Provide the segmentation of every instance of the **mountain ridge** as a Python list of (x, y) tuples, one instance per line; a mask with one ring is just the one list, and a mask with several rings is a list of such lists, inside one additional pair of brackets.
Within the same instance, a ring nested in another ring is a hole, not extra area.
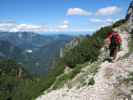
[(73, 39), (74, 38), (73, 36), (63, 35), (41, 35), (36, 33), (30, 32), (0, 32), (0, 47), (1, 45), (0, 54), (2, 60), (2, 58), (7, 59), (13, 59), (17, 61), (19, 63), (23, 64), (24, 68), (33, 74), (44, 75), (48, 72), (48, 70), (52, 64), (54, 60), (58, 57), (60, 52), (60, 48), (63, 48), (65, 45), (67, 43)]

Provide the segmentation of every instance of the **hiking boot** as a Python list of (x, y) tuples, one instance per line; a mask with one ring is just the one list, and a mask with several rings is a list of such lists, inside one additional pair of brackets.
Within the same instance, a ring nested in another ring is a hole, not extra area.
[(113, 57), (110, 57), (109, 59), (109, 63), (110, 61), (112, 64), (113, 60)]

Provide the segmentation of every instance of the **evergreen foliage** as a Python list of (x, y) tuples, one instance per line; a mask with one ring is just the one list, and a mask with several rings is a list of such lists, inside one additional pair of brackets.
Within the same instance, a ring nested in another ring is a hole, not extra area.
[(88, 61), (91, 62), (96, 61), (100, 53), (100, 48), (102, 47), (104, 39), (106, 38), (108, 33), (112, 31), (112, 27), (110, 26), (106, 27), (104, 27), (99, 30), (100, 31), (95, 32), (92, 36), (88, 37), (86, 37), (75, 47), (68, 52), (67, 52), (63, 58), (64, 64), (65, 64), (70, 67), (72, 68), (76, 66), (76, 64), (82, 64)]
[(118, 21), (112, 25), (113, 28), (118, 27), (127, 21), (124, 19), (122, 19)]

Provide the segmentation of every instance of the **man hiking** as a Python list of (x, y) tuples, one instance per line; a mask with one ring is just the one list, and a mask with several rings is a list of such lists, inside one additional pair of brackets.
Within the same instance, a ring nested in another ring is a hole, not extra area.
[(114, 30), (108, 34), (107, 40), (109, 41), (109, 45), (110, 57), (111, 62), (114, 62), (116, 60), (117, 54), (117, 53), (120, 49), (120, 48), (122, 41), (121, 37), (118, 32), (115, 31), (117, 30)]

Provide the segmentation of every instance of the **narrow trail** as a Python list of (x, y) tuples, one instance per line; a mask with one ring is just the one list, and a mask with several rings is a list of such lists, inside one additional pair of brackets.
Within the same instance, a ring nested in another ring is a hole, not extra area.
[[(133, 72), (133, 55), (132, 55), (127, 58), (122, 60), (119, 60), (114, 63), (103, 62), (100, 66), (100, 68), (94, 77), (95, 83), (93, 86), (85, 86), (81, 88), (77, 89), (74, 86), (72, 89), (64, 88), (56, 90), (54, 90), (51, 92), (45, 95), (43, 95), (37, 98), (36, 100), (133, 100), (133, 98), (132, 98), (128, 96), (132, 94), (130, 92), (131, 86), (129, 90), (128, 87), (128, 86), (123, 83), (123, 79), (127, 78), (129, 72)], [(123, 41), (122, 44), (123, 49), (118, 54), (118, 58), (123, 57), (127, 52), (128, 54), (128, 34), (124, 33), (122, 35), (121, 33), (122, 41)], [(128, 98), (129, 97), (129, 99), (125, 99), (123, 98)], [(133, 87), (132, 88), (133, 90)]]

